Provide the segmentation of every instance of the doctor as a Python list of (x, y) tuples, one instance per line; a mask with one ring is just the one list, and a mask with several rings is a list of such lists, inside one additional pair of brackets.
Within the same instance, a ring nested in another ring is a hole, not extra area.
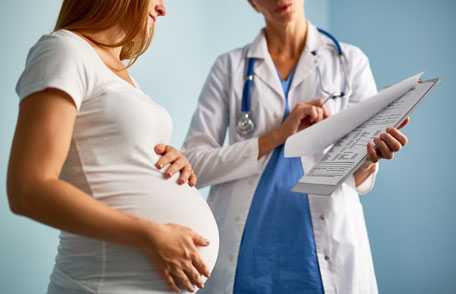
[[(376, 162), (381, 158), (391, 159), (408, 140), (398, 129), (388, 129), (367, 146), (368, 160), (329, 197), (291, 192), (291, 188), (322, 156), (324, 152), (297, 158), (284, 158), (283, 144), (290, 135), (345, 109), (376, 93), (376, 87), (367, 58), (359, 48), (346, 44), (341, 44), (329, 34), (319, 30), (305, 19), (304, 0), (250, 0), (250, 5), (263, 15), (266, 23), (265, 27), (251, 44), (223, 55), (216, 60), (203, 89), (183, 148), (199, 178), (199, 187), (211, 186), (208, 201), (213, 210), (220, 230), (221, 244), (219, 259), (210, 279), (201, 293), (230, 294), (346, 293), (369, 294), (378, 292), (362, 208), (359, 197), (372, 189), (377, 168)], [(229, 143), (224, 144), (227, 132)]]

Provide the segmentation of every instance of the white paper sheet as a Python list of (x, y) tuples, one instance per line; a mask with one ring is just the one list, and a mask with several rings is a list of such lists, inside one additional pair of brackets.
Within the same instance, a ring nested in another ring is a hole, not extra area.
[(297, 157), (307, 155), (311, 155), (320, 152), (329, 146), (333, 144), (357, 127), (369, 119), (388, 105), (408, 92), (416, 85), (422, 74), (421, 72), (396, 84), (383, 90), (377, 94), (350, 108), (334, 115), (324, 120), (289, 137), (285, 143), (285, 157)]
[(301, 178), (294, 191), (325, 195), (329, 195), (351, 174), (363, 163), (366, 157), (367, 153), (366, 147), (367, 143), (377, 136), (387, 128), (398, 126), (404, 119), (429, 92), (437, 82), (437, 79), (416, 84), (413, 90), (408, 92), (388, 105), (374, 116), (353, 130), (348, 134), (338, 141), (332, 147), (315, 166)]

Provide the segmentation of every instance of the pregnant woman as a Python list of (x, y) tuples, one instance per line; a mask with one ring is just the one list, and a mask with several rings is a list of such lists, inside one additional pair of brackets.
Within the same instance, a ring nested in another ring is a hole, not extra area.
[(21, 100), (18, 120), (10, 158), (7, 187), (10, 206), (13, 212), (62, 230), (57, 257), (48, 290), (49, 294), (115, 293), (132, 294), (192, 291), (202, 287), (214, 265), (218, 250), (218, 231), (210, 210), (195, 188), (196, 178), (186, 158), (175, 149), (167, 145), (171, 138), (172, 122), (167, 112), (143, 92), (129, 74), (122, 60), (129, 60), (129, 66), (148, 48), (157, 17), (165, 15), (163, 0), (64, 0), (54, 32), (41, 37), (29, 52), (25, 68), (18, 82), (16, 90)]

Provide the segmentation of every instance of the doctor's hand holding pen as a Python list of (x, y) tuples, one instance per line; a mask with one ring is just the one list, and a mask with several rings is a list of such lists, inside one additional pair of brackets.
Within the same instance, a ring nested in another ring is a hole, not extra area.
[(324, 106), (324, 99), (319, 98), (308, 101), (297, 103), (279, 128), (273, 130), (263, 135), (259, 139), (259, 150), (258, 159), (266, 155), (279, 145), (284, 144), (288, 137), (312, 125), (321, 121), (330, 115)]

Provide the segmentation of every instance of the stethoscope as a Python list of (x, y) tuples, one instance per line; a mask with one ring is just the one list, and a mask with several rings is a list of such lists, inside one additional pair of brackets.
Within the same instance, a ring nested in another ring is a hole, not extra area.
[[(250, 100), (254, 77), (254, 68), (256, 60), (255, 58), (247, 58), (247, 65), (245, 82), (243, 88), (242, 94), (241, 111), (238, 117), (236, 127), (237, 133), (242, 137), (246, 138), (252, 135), (256, 127), (250, 110)], [(349, 85), (348, 76), (346, 70), (346, 57), (338, 40), (328, 32), (322, 29), (317, 28), (319, 32), (329, 38), (334, 44), (341, 66), (341, 70), (343, 75), (344, 83), (343, 89), (340, 92), (327, 90), (324, 86), (321, 71), (318, 62), (316, 68), (317, 77), (319, 80), (321, 93), (326, 96), (324, 99), (323, 104), (330, 100), (334, 100), (338, 98), (342, 98), (346, 96), (349, 90)], [(314, 56), (318, 58), (318, 51), (315, 50), (310, 53)]]

